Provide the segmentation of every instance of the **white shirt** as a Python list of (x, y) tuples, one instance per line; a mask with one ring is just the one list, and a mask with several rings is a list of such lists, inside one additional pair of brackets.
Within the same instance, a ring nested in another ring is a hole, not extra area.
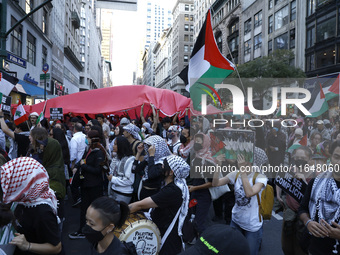
[[(132, 186), (134, 182), (135, 175), (131, 172), (134, 160), (134, 156), (130, 156), (125, 163), (124, 168), (124, 176), (113, 176), (111, 180), (111, 187), (112, 189), (126, 194), (130, 194), (134, 191)], [(116, 166), (114, 167), (120, 168), (121, 163), (120, 159), (116, 161)]]
[[(250, 232), (254, 232), (258, 231), (261, 227), (263, 223), (263, 218), (261, 222), (259, 220), (259, 208), (256, 194), (250, 198), (246, 197), (242, 182), (241, 176), (239, 175), (235, 184), (235, 179), (238, 172), (232, 172), (227, 175), (229, 179), (231, 184), (234, 184), (235, 204), (232, 210), (232, 220), (237, 224), (243, 229)], [(260, 199), (261, 198), (261, 194), (263, 190), (267, 184), (267, 176), (260, 174), (256, 177), (255, 183), (263, 183), (264, 185), (259, 194)], [(251, 187), (253, 186), (253, 180), (254, 172), (247, 176)]]
[(78, 132), (76, 132), (73, 136), (70, 143), (70, 158), (71, 162), (76, 159), (76, 163), (80, 161), (81, 160), (86, 148), (86, 142), (85, 144), (86, 136), (80, 131)]

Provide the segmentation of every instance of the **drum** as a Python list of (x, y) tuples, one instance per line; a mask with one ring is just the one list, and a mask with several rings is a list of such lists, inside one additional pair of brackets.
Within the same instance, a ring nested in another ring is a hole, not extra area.
[(137, 254), (140, 255), (144, 254), (157, 255), (159, 252), (161, 245), (161, 237), (160, 232), (156, 224), (150, 220), (149, 220), (141, 213), (132, 213), (129, 217), (125, 222), (121, 229), (115, 229), (114, 234), (122, 241), (129, 242), (133, 242), (136, 248)]

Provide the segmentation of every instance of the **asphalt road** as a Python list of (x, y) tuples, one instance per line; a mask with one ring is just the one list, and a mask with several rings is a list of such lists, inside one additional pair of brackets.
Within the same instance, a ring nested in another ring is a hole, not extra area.
[[(72, 240), (68, 238), (68, 234), (73, 232), (77, 230), (79, 225), (79, 221), (80, 209), (71, 207), (72, 199), (65, 201), (65, 211), (66, 219), (63, 226), (62, 240), (65, 251), (67, 255), (76, 254), (86, 255), (90, 255), (90, 245), (86, 239), (82, 239)], [(281, 240), (282, 218), (280, 215), (274, 215), (271, 220), (264, 221), (264, 229), (263, 234), (262, 245), (259, 255), (279, 255), (283, 254), (281, 247)], [(210, 219), (213, 217), (213, 210), (211, 206), (210, 211)], [(215, 224), (217, 222), (210, 221), (210, 224)], [(223, 221), (219, 221), (218, 223), (223, 223)]]

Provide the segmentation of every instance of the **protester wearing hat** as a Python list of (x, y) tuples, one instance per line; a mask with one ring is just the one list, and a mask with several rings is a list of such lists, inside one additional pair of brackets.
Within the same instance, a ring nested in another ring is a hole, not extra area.
[(170, 126), (167, 132), (168, 132), (168, 140), (169, 138), (168, 145), (170, 150), (173, 154), (178, 155), (178, 149), (181, 144), (180, 139), (180, 127), (177, 125), (173, 125), (171, 126)]
[(141, 142), (141, 138), (139, 134), (140, 130), (138, 127), (130, 123), (129, 125), (123, 126), (123, 134), (124, 136), (129, 142), (130, 143), (133, 154), (134, 155), (136, 155), (138, 146)]
[(216, 224), (207, 228), (202, 234), (195, 244), (191, 247), (187, 249), (179, 255), (214, 255), (218, 254), (235, 255), (250, 255), (250, 249), (247, 241), (245, 237), (237, 230), (227, 225)]
[(313, 134), (313, 133), (317, 132), (321, 133), (323, 139), (326, 140), (331, 140), (331, 135), (330, 131), (326, 128), (325, 129), (324, 122), (323, 120), (319, 120), (316, 122), (317, 126), (311, 133), (311, 137)]
[(82, 232), (82, 229), (85, 224), (86, 218), (85, 220), (86, 211), (89, 205), (97, 198), (103, 196), (103, 178), (102, 169), (101, 165), (105, 162), (106, 158), (106, 153), (104, 147), (100, 143), (100, 138), (98, 130), (92, 130), (88, 132), (87, 139), (89, 145), (84, 154), (83, 159), (79, 162), (75, 168), (77, 169), (76, 173), (73, 178), (73, 183), (76, 179), (80, 182), (81, 194), (81, 203), (80, 222), (78, 230), (76, 232), (69, 234), (69, 239), (74, 239), (85, 238)]
[(164, 242), (159, 254), (161, 255), (166, 254), (178, 254), (182, 248), (182, 243), (181, 239), (183, 223), (188, 211), (189, 193), (185, 178), (189, 175), (190, 167), (182, 158), (174, 155), (170, 155), (164, 159), (162, 169), (165, 185), (158, 193), (152, 196), (131, 204), (129, 205), (131, 213), (141, 210), (152, 208), (155, 208), (151, 215), (152, 219), (158, 227), (163, 238), (165, 233), (177, 214), (179, 215), (169, 235)]
[(129, 124), (130, 124), (130, 120), (125, 117), (124, 117), (120, 120), (120, 124), (121, 126), (125, 126)]
[(142, 126), (141, 131), (142, 134), (144, 139), (145, 139), (151, 135), (154, 135), (155, 133), (151, 127), (150, 123), (146, 122), (144, 122)]
[(32, 158), (26, 157), (21, 157), (12, 160), (0, 167), (1, 183), (1, 202), (7, 204), (15, 202), (17, 205), (14, 214), (16, 218), (16, 229), (17, 233), (13, 240), (9, 243), (15, 245), (21, 250), (14, 254), (65, 254), (62, 249), (61, 234), (58, 227), (57, 212), (57, 199), (53, 191), (49, 186), (49, 179), (48, 174), (43, 166), (38, 162)]
[(31, 126), (31, 130), (38, 124), (36, 123), (39, 116), (40, 115), (36, 112), (32, 112), (31, 114), (30, 112), (29, 119)]

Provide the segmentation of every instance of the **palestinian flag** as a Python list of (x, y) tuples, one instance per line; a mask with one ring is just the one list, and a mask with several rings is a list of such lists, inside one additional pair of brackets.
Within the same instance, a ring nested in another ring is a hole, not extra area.
[(193, 106), (195, 110), (201, 110), (201, 95), (206, 94), (210, 96), (217, 106), (216, 100), (213, 96), (214, 93), (222, 106), (222, 100), (214, 88), (215, 84), (221, 84), (223, 80), (235, 70), (234, 64), (224, 57), (220, 52), (217, 46), (214, 36), (211, 23), (211, 12), (209, 9), (206, 19), (198, 36), (192, 52), (188, 66), (182, 70), (179, 76), (186, 84), (186, 90), (190, 92), (190, 95), (193, 102)]
[(20, 100), (19, 100), (17, 108), (14, 115), (14, 119), (15, 125), (18, 125), (28, 120), (28, 118), (26, 114), (26, 112)]
[(287, 149), (287, 152), (292, 153), (298, 148), (302, 146), (306, 146), (307, 144), (307, 135), (305, 135), (300, 141), (295, 143)]
[(317, 78), (316, 82), (318, 83), (314, 86), (314, 90), (312, 91), (311, 100), (305, 104), (306, 109), (312, 114), (308, 117), (317, 117), (321, 115), (327, 111), (329, 109), (327, 101), (328, 101), (336, 97), (339, 97), (339, 74), (336, 79), (329, 79), (322, 83), (319, 82), (319, 78)]
[(18, 82), (19, 81), (17, 78), (10, 75), (5, 72), (0, 72), (0, 91), (3, 95), (8, 96), (14, 87)]

